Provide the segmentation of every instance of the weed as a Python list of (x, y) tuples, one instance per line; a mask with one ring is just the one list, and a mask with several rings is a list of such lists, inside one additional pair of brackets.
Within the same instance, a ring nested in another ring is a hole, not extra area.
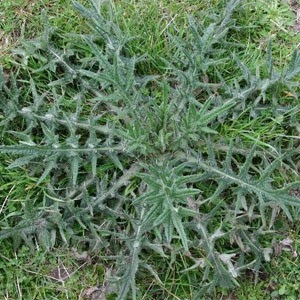
[[(225, 9), (204, 19), (190, 16), (176, 24), (175, 20), (166, 24), (153, 37), (159, 41), (163, 35), (163, 42), (152, 47), (153, 41), (134, 36), (127, 22), (122, 23), (114, 5), (103, 1), (90, 1), (90, 7), (75, 3), (82, 16), (89, 18), (92, 33), (71, 35), (73, 39), (62, 45), (57, 32), (47, 24), (42, 37), (24, 43), (23, 47), (15, 50), (17, 72), (11, 72), (8, 78), (1, 72), (1, 131), (4, 143), (0, 148), (1, 153), (9, 157), (18, 156), (7, 168), (23, 168), (31, 173), (25, 178), (38, 178), (32, 188), (35, 193), (33, 200), (29, 198), (11, 214), (8, 208), (2, 214), (0, 239), (10, 238), (16, 247), (24, 243), (33, 251), (38, 245), (47, 251), (62, 243), (76, 247), (77, 251), (88, 251), (99, 254), (101, 260), (108, 266), (107, 278), (110, 293), (115, 293), (117, 299), (139, 299), (144, 297), (139, 279), (143, 270), (153, 277), (153, 289), (145, 292), (152, 295), (202, 297), (208, 292), (213, 293), (217, 287), (228, 288), (237, 286), (239, 276), (249, 269), (258, 274), (264, 261), (270, 261), (273, 245), (281, 236), (274, 236), (274, 232), (285, 217), (291, 223), (298, 215), (299, 199), (289, 193), (298, 186), (296, 162), (298, 158), (294, 140), (284, 141), (285, 135), (296, 136), (297, 132), (293, 124), (299, 112), (297, 98), (300, 53), (295, 51), (287, 67), (279, 68), (274, 64), (271, 43), (266, 48), (265, 65), (247, 66), (240, 55), (241, 45), (232, 41), (241, 29), (236, 18), (247, 10), (248, 4), (233, 0), (226, 3)], [(162, 268), (154, 263), (153, 257), (160, 257), (160, 262), (168, 262), (167, 275), (161, 274)], [(140, 50), (149, 47), (150, 56)], [(160, 7), (153, 7), (157, 18)], [(176, 30), (178, 26), (189, 26), (181, 31)], [(288, 102), (281, 95), (288, 95)], [(177, 279), (178, 272), (184, 274)], [(265, 127), (259, 131), (259, 124)], [(268, 137), (268, 130), (274, 131)], [(172, 271), (175, 277), (170, 281)]]

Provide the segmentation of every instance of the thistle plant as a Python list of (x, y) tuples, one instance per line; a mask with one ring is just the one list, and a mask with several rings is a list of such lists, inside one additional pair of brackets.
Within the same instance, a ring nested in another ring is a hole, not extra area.
[[(88, 19), (91, 29), (90, 34), (76, 35), (63, 48), (58, 45), (56, 31), (46, 24), (44, 36), (25, 42), (22, 48), (15, 50), (16, 64), (8, 79), (0, 71), (0, 124), (2, 140), (0, 152), (12, 161), (8, 168), (24, 167), (39, 179), (36, 184), (43, 190), (37, 198), (24, 201), (20, 214), (5, 214), (1, 221), (0, 239), (11, 238), (17, 248), (23, 242), (34, 250), (36, 241), (48, 251), (60, 242), (97, 253), (111, 269), (111, 282), (119, 299), (140, 299), (137, 276), (141, 269), (145, 269), (160, 283), (159, 273), (151, 261), (149, 253), (155, 253), (167, 262), (174, 253), (182, 253), (192, 263), (183, 273), (202, 268), (201, 294), (220, 286), (226, 288), (238, 285), (238, 276), (248, 269), (258, 272), (264, 261), (269, 261), (272, 253), (271, 241), (278, 218), (286, 217), (291, 221), (298, 216), (299, 200), (288, 192), (297, 186), (299, 182), (287, 182), (279, 187), (274, 177), (296, 172), (297, 152), (292, 141), (288, 144), (279, 138), (273, 140), (268, 151), (256, 143), (251, 148), (240, 139), (221, 137), (222, 127), (227, 120), (233, 120), (246, 112), (251, 119), (260, 116), (267, 110), (291, 128), (297, 109), (296, 101), (287, 106), (279, 99), (285, 90), (297, 97), (300, 53), (296, 51), (289, 66), (283, 70), (277, 70), (273, 63), (270, 44), (267, 53), (265, 70), (256, 70), (255, 74), (234, 54), (230, 57), (226, 47), (231, 43), (228, 33), (238, 29), (233, 15), (244, 7), (240, 0), (229, 1), (222, 15), (214, 16), (208, 25), (189, 17), (189, 31), (183, 40), (169, 32), (167, 40), (175, 45), (176, 51), (172, 57), (163, 57), (166, 74), (142, 74), (139, 70), (148, 57), (146, 53), (141, 56), (133, 55), (129, 48), (134, 37), (121, 26), (111, 2), (90, 0), (90, 8), (75, 2), (75, 8)], [(232, 81), (226, 79), (226, 60), (234, 61), (237, 77)]]

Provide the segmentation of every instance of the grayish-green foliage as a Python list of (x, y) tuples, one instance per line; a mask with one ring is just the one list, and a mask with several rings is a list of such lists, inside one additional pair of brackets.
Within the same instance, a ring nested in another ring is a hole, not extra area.
[[(159, 281), (158, 272), (148, 259), (152, 252), (166, 260), (180, 252), (187, 256), (192, 264), (182, 272), (191, 272), (199, 267), (203, 269), (202, 293), (217, 286), (231, 287), (237, 284), (237, 278), (245, 268), (258, 271), (263, 261), (269, 260), (272, 250), (265, 238), (271, 236), (279, 213), (283, 212), (291, 221), (297, 213), (300, 201), (288, 194), (298, 183), (292, 183), (279, 187), (274, 185), (274, 176), (293, 171), (296, 153), (289, 143), (285, 148), (278, 148), (279, 143), (276, 139), (268, 152), (256, 145), (249, 149), (239, 141), (222, 139), (220, 132), (225, 121), (236, 118), (242, 113), (248, 113), (250, 119), (259, 116), (266, 110), (287, 120), (287, 124), (293, 123), (293, 105), (284, 105), (279, 101), (282, 91), (288, 91), (297, 96), (300, 53), (295, 52), (290, 64), (284, 71), (275, 70), (271, 55), (271, 44), (268, 49), (266, 69), (252, 73), (236, 54), (230, 55), (226, 49), (230, 43), (227, 34), (237, 29), (233, 11), (243, 9), (239, 0), (229, 1), (223, 14), (212, 16), (209, 25), (189, 17), (189, 31), (184, 39), (169, 33), (167, 38), (177, 49), (173, 57), (164, 57), (165, 75), (142, 74), (138, 71), (148, 56), (129, 56), (128, 46), (134, 37), (120, 27), (112, 6), (106, 1), (91, 1), (90, 9), (76, 3), (77, 10), (89, 19), (92, 31), (90, 35), (73, 35), (73, 41), (59, 48), (55, 30), (46, 26), (44, 35), (36, 40), (26, 42), (22, 49), (14, 50), (18, 63), (7, 79), (2, 69), (0, 75), (0, 120), (2, 143), (0, 147), (1, 154), (16, 158), (7, 168), (25, 167), (41, 179), (37, 183), (43, 187), (43, 198), (25, 200), (22, 214), (6, 214), (1, 220), (0, 239), (11, 238), (16, 248), (23, 242), (34, 249), (36, 240), (47, 250), (61, 242), (100, 253), (111, 268), (111, 281), (116, 282), (118, 299), (125, 299), (131, 290), (131, 299), (138, 299), (136, 276), (140, 269), (145, 269)], [(233, 82), (226, 82), (226, 60), (235, 60), (237, 76)]]

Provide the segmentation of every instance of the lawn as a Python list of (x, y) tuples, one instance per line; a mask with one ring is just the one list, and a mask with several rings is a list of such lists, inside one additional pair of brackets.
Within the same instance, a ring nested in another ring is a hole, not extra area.
[(299, 257), (300, 238), (299, 213), (299, 139), (300, 125), (299, 84), (300, 62), (298, 20), (300, 5), (296, 1), (256, 0), (250, 1), (142, 0), (106, 1), (96, 0), (72, 2), (67, 0), (19, 1), (6, 0), (0, 4), (0, 299), (119, 299), (300, 299), (298, 283), (300, 278)]

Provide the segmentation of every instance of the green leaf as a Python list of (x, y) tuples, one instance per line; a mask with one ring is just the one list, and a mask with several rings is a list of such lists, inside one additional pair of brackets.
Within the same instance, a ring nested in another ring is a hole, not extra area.
[(177, 231), (179, 235), (183, 246), (186, 252), (187, 251), (189, 250), (187, 237), (186, 234), (185, 230), (180, 217), (178, 214), (178, 212), (173, 210), (171, 213), (171, 216), (172, 222)]
[(51, 236), (48, 230), (49, 229), (44, 228), (40, 230), (39, 230), (37, 234), (38, 241), (46, 251), (49, 251), (52, 245), (51, 244)]
[(50, 160), (46, 166), (46, 167), (43, 173), (40, 177), (37, 183), (37, 185), (38, 185), (43, 182), (46, 177), (47, 177), (54, 168), (56, 168), (56, 161), (54, 160)]

